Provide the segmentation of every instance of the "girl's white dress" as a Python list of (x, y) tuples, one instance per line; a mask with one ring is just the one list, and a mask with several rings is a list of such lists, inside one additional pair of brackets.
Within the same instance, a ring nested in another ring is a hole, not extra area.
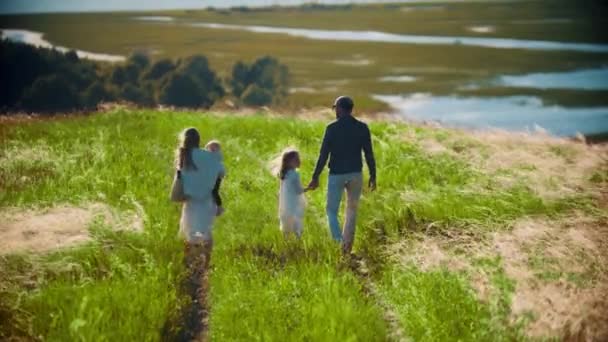
[(225, 176), (225, 170), (222, 161), (221, 155), (197, 148), (192, 150), (192, 160), (198, 169), (184, 169), (181, 171), (185, 195), (189, 198), (183, 205), (180, 223), (180, 234), (189, 242), (193, 242), (208, 241), (212, 240), (212, 227), (217, 210), (217, 208), (212, 196), (212, 191), (215, 185), (217, 178)]
[(281, 181), (280, 185), (279, 200), (279, 209), (280, 229), (285, 234), (293, 232), (296, 236), (300, 237), (302, 233), (304, 210), (305, 208), (305, 200), (303, 194), (304, 190), (301, 184), (299, 172), (293, 170), (289, 170)]

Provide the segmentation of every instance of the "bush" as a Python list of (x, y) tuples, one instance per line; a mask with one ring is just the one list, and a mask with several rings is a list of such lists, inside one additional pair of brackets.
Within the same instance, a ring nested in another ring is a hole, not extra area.
[(143, 70), (147, 68), (150, 64), (150, 60), (148, 56), (146, 54), (142, 53), (135, 53), (130, 56), (128, 60), (128, 64), (136, 66), (139, 70)]
[(31, 87), (26, 90), (21, 99), (20, 104), (23, 109), (30, 112), (42, 112), (50, 113), (73, 110), (80, 107), (80, 103), (78, 94), (70, 85), (66, 79), (60, 75), (55, 74), (39, 78), (33, 83)]
[[(205, 56), (197, 55), (187, 59), (180, 65), (178, 69), (168, 74), (166, 81), (161, 83), (161, 87), (159, 99), (161, 103), (181, 107), (201, 107), (208, 108), (219, 98), (225, 94), (220, 80), (216, 75), (209, 67), (208, 61)], [(158, 69), (168, 70), (170, 66), (167, 62), (163, 62), (163, 67), (159, 66)]]
[(244, 93), (242, 95), (241, 100), (247, 105), (256, 106), (260, 106), (267, 105), (271, 104), (273, 99), (273, 95), (270, 91), (259, 86), (255, 84), (251, 84), (253, 85), (248, 86)]
[[(38, 48), (23, 44), (2, 40), (0, 43), (0, 107), (8, 109), (16, 108), (24, 93), (38, 78), (56, 73), (65, 73), (76, 74), (84, 71), (83, 69), (94, 69), (92, 63), (79, 60), (75, 62), (74, 54), (65, 54), (55, 50)], [(72, 71), (72, 67), (76, 65), (81, 65), (84, 67), (77, 71)]]
[(239, 60), (234, 66), (232, 72), (232, 77), (230, 83), (232, 90), (233, 95), (240, 98), (243, 93), (247, 87), (251, 82), (249, 78), (249, 69), (247, 65)]
[(65, 55), (67, 60), (72, 63), (76, 63), (79, 62), (79, 58), (76, 51), (74, 50), (69, 50)]
[(208, 108), (213, 104), (213, 100), (207, 97), (200, 86), (199, 83), (194, 80), (192, 76), (178, 73), (171, 76), (170, 77), (166, 85), (161, 89), (160, 100), (161, 103), (180, 107), (203, 107)]
[(170, 59), (162, 59), (153, 64), (145, 74), (144, 74), (143, 78), (146, 80), (159, 80), (167, 74), (175, 70), (176, 66)]
[(218, 98), (224, 96), (225, 92), (222, 86), (221, 81), (209, 67), (207, 58), (201, 55), (196, 55), (187, 59), (184, 63), (182, 71), (193, 78), (197, 82), (201, 88), (213, 102)]
[(112, 73), (111, 80), (112, 83), (118, 86), (122, 86), (128, 83), (137, 84), (139, 76), (140, 70), (137, 64), (127, 64), (126, 65), (120, 66), (115, 67)]
[(255, 83), (261, 87), (269, 90), (279, 96), (283, 96), (287, 94), (288, 78), (288, 70), (286, 66), (279, 63), (277, 59), (272, 57), (267, 56), (259, 59), (252, 64), (250, 71), (250, 79), (254, 80)]
[(126, 101), (131, 102), (137, 104), (146, 105), (150, 105), (154, 103), (151, 97), (144, 88), (135, 85), (131, 83), (126, 83), (121, 89), (120, 94), (120, 98)]
[(233, 95), (241, 99), (242, 102), (248, 105), (267, 105), (277, 101), (288, 94), (289, 76), (288, 68), (284, 65), (280, 64), (278, 60), (272, 57), (267, 56), (258, 59), (250, 66), (240, 61), (235, 64), (232, 71), (232, 77), (230, 81)]
[(104, 85), (100, 81), (96, 81), (87, 88), (84, 92), (82, 96), (82, 101), (83, 105), (87, 108), (95, 108), (99, 103), (113, 100), (114, 98), (110, 91), (108, 91)]
[(127, 82), (127, 78), (125, 69), (121, 66), (120, 66), (113, 69), (110, 80), (111, 80), (112, 84), (120, 86)]
[[(106, 101), (123, 100), (146, 106), (162, 103), (175, 106), (208, 108), (226, 93), (222, 81), (210, 67), (207, 58), (202, 55), (197, 55), (175, 62), (169, 59), (163, 59), (152, 63), (147, 55), (140, 53), (132, 54), (125, 63), (108, 65), (104, 67), (98, 67), (102, 64), (79, 58), (76, 51), (62, 52), (51, 49), (39, 48), (3, 40), (0, 44), (0, 74), (2, 78), (0, 85), (0, 110), (9, 112), (16, 109), (41, 112), (66, 111), (76, 109), (95, 108), (99, 102)], [(245, 104), (255, 106), (268, 105), (287, 95), (289, 76), (287, 67), (279, 63), (277, 59), (270, 57), (262, 57), (250, 65), (238, 61), (234, 66), (230, 83), (233, 94)]]

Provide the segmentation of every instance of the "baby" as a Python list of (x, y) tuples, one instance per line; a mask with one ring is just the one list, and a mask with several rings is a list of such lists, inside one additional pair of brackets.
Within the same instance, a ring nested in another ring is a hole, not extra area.
[[(222, 179), (221, 177), (218, 177), (212, 192), (213, 199), (217, 207), (216, 217), (222, 215), (224, 211), (222, 204), (222, 200), (220, 196), (219, 191)], [(220, 154), (221, 158), (221, 146), (218, 140), (211, 140), (206, 144), (205, 149), (210, 152)]]

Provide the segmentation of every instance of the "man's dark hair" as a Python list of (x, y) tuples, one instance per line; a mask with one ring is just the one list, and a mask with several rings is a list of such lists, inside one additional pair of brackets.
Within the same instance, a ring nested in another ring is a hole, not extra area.
[(349, 112), (351, 112), (354, 106), (354, 102), (353, 101), (350, 97), (346, 96), (342, 96), (337, 100), (336, 105), (340, 107)]

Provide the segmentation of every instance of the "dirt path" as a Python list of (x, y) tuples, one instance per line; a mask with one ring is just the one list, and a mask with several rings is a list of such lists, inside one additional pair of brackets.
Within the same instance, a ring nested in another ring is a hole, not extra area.
[[(189, 303), (183, 307), (182, 313), (177, 322), (167, 322), (164, 335), (164, 340), (181, 342), (192, 341), (208, 341), (208, 316), (209, 312), (208, 307), (207, 296), (209, 287), (208, 282), (207, 262), (203, 252), (205, 248), (201, 245), (191, 245), (186, 247), (185, 256), (185, 261), (188, 272), (182, 283), (182, 290), (188, 297)], [(176, 326), (178, 330), (171, 329)]]
[(363, 288), (363, 291), (365, 295), (373, 300), (383, 311), (383, 316), (388, 328), (388, 340), (402, 342), (408, 341), (402, 328), (397, 315), (386, 301), (382, 297), (370, 276), (369, 268), (367, 266), (365, 259), (353, 254), (348, 262), (348, 266), (352, 272), (356, 275)]

